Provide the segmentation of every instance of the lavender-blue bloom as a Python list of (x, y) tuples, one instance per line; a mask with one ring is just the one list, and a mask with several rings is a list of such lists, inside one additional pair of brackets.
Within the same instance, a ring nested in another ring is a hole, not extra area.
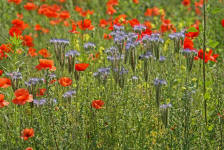
[(137, 32), (143, 32), (141, 31), (146, 30), (146, 26), (144, 25), (140, 25), (142, 24), (138, 25), (135, 25), (134, 27), (134, 31)]
[(159, 60), (160, 62), (164, 62), (166, 59), (166, 57), (162, 56), (160, 56)]
[(116, 53), (120, 53), (119, 52), (117, 48), (112, 46), (113, 47), (111, 47), (105, 51), (107, 54), (112, 54), (112, 55)]
[(151, 51), (148, 51), (144, 54), (139, 56), (139, 59), (148, 59), (154, 56), (152, 55)]
[(181, 32), (180, 32), (169, 34), (169, 38), (173, 40), (176, 39), (184, 39), (185, 37), (184, 31), (183, 31)]
[(96, 47), (97, 46), (93, 43), (90, 42), (86, 43), (85, 42), (84, 47), (87, 51), (88, 50)]
[(68, 51), (65, 55), (65, 57), (69, 57), (70, 56), (74, 57), (75, 56), (79, 56), (81, 54), (76, 50), (72, 50)]
[(127, 44), (126, 42), (125, 49), (127, 50), (132, 49), (133, 47), (133, 50), (136, 46), (136, 44), (132, 42), (128, 42)]
[(11, 73), (6, 73), (6, 77), (7, 76), (11, 77), (12, 80), (22, 79), (22, 74), (19, 72), (13, 72)]
[(181, 53), (184, 55), (192, 55), (190, 54), (196, 55), (197, 53), (197, 51), (196, 50), (192, 50), (187, 48), (187, 49), (182, 50)]
[(50, 43), (57, 44), (66, 44), (66, 45), (70, 43), (69, 40), (61, 39), (52, 39), (51, 38)]
[(157, 86), (166, 85), (167, 83), (164, 79), (160, 79), (156, 78), (154, 81), (154, 85)]
[(124, 26), (122, 26), (114, 25), (113, 28), (115, 31), (118, 30), (124, 30)]
[(122, 55), (120, 56), (107, 56), (107, 59), (110, 61), (120, 60), (124, 59), (124, 56)]
[(171, 107), (173, 106), (169, 103), (170, 104), (164, 104), (160, 106), (160, 109), (166, 109)]
[(64, 98), (68, 98), (71, 97), (76, 94), (76, 91), (74, 90), (70, 90), (66, 92), (62, 95)]
[(50, 81), (51, 80), (53, 79), (56, 78), (56, 75), (53, 73), (51, 74), (49, 74)]
[(26, 82), (24, 83), (28, 86), (35, 85), (39, 83), (43, 83), (44, 81), (44, 79), (42, 78), (30, 78), (28, 82)]
[(96, 77), (97, 76), (107, 76), (110, 72), (110, 68), (100, 68), (99, 68), (97, 73), (96, 71), (93, 75)]
[(34, 98), (33, 103), (39, 106), (40, 105), (44, 105), (46, 103), (46, 99), (41, 99), (39, 100), (35, 99)]
[(129, 41), (133, 41), (137, 39), (138, 38), (138, 34), (133, 32), (129, 32), (127, 35)]
[(124, 67), (122, 67), (120, 72), (119, 73), (120, 75), (127, 74), (128, 73), (128, 69), (127, 71)]
[(138, 77), (137, 76), (133, 76), (132, 79), (134, 80), (138, 80)]

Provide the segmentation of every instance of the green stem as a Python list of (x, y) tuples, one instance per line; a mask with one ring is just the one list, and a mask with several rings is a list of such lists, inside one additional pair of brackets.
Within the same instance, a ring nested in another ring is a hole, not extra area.
[(204, 111), (205, 114), (204, 114), (206, 126), (207, 124), (207, 100), (205, 98), (206, 89), (206, 85), (205, 83), (206, 81), (205, 76), (206, 78), (205, 65), (205, 60), (206, 44), (206, 1), (204, 0), (203, 3), (203, 13), (204, 11), (203, 15), (204, 13), (203, 18), (203, 88), (204, 104), (204, 109), (205, 113)]

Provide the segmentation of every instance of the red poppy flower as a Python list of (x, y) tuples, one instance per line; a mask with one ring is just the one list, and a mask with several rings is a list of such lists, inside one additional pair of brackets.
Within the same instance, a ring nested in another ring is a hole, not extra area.
[(36, 49), (35, 49), (31, 47), (30, 47), (28, 51), (28, 55), (32, 57), (34, 57), (38, 55), (36, 52)]
[(82, 12), (84, 10), (78, 6), (76, 6), (74, 10), (77, 12)]
[(74, 33), (78, 33), (80, 32), (76, 31), (76, 27), (77, 28), (75, 24), (72, 24), (72, 30), (71, 30), (68, 32)]
[[(213, 54), (212, 56), (213, 51), (211, 50), (210, 49), (209, 53), (206, 53), (205, 51), (205, 63), (207, 63), (210, 59), (210, 61), (217, 62), (217, 60), (216, 60), (219, 55), (217, 54)], [(199, 58), (203, 60), (203, 51), (201, 48), (198, 52), (198, 56), (195, 57), (195, 60), (198, 60)]]
[(107, 9), (106, 13), (110, 15), (112, 15), (117, 12), (115, 8), (114, 10), (114, 7), (112, 5), (108, 5), (107, 8)]
[(18, 89), (14, 92), (15, 98), (11, 101), (15, 104), (22, 105), (26, 104), (26, 102), (32, 102), (33, 101), (33, 97), (30, 93), (29, 95), (29, 91), (25, 89), (21, 88), (22, 89)]
[(41, 88), (43, 89), (39, 89), (36, 95), (37, 96), (43, 96), (45, 94), (46, 90), (45, 88)]
[(33, 42), (33, 38), (32, 37), (28, 35), (24, 35), (23, 40), (23, 45), (29, 47), (33, 47), (34, 46)]
[(146, 16), (156, 16), (160, 15), (160, 9), (156, 7), (152, 7), (154, 8), (149, 9), (151, 8), (147, 8), (146, 12), (143, 14)]
[(185, 36), (184, 43), (184, 49), (192, 49), (190, 50), (194, 49), (194, 44), (192, 40), (186, 37)]
[(152, 28), (151, 23), (150, 21), (145, 21), (144, 24), (148, 29), (151, 29)]
[(28, 140), (30, 138), (34, 136), (34, 132), (33, 128), (29, 128), (31, 129), (27, 128), (22, 131), (22, 135), (21, 138), (25, 139), (23, 140)]
[(15, 5), (19, 5), (22, 1), (23, 0), (8, 0), (9, 4), (11, 2), (17, 4)]
[(48, 51), (48, 50), (44, 48), (45, 49), (41, 49), (38, 53), (45, 58), (47, 58), (51, 56), (51, 55)]
[(75, 70), (78, 71), (84, 71), (88, 68), (89, 64), (83, 63), (79, 64), (75, 64)]
[(0, 87), (2, 88), (6, 88), (10, 86), (11, 86), (11, 80), (7, 78), (0, 78)]
[(56, 70), (56, 66), (55, 68), (53, 60), (43, 59), (39, 59), (39, 63), (36, 67), (36, 69), (40, 70), (45, 69), (43, 70), (48, 69), (52, 70), (50, 71), (55, 71)]
[(41, 31), (42, 28), (40, 24), (36, 24), (34, 28), (35, 31)]
[(29, 11), (34, 10), (38, 7), (33, 3), (28, 2), (28, 4), (27, 2), (24, 6), (25, 9)]
[(134, 18), (136, 19), (129, 20), (128, 23), (133, 27), (140, 24), (141, 23), (137, 20), (139, 19)]
[(33, 150), (33, 148), (32, 147), (28, 147), (24, 150)]
[(23, 14), (21, 13), (22, 14), (18, 13), (16, 15), (18, 19), (23, 19)]
[(22, 31), (26, 29), (28, 26), (28, 24), (25, 24), (24, 21), (23, 21), (19, 19), (14, 19), (14, 21), (13, 19), (11, 23), (13, 26), (14, 27), (21, 29)]
[(62, 19), (66, 19), (70, 18), (70, 13), (67, 11), (62, 11), (61, 13), (60, 11), (59, 17)]
[(5, 51), (3, 52), (7, 53), (14, 51), (12, 49), (12, 45), (10, 44), (3, 44), (0, 46), (0, 50)]
[(4, 71), (0, 69), (0, 77), (2, 75)]
[(191, 2), (190, 0), (183, 0), (182, 3), (182, 5), (187, 6), (189, 6)]
[(78, 21), (77, 23), (80, 29), (83, 30), (88, 30), (86, 29), (90, 30), (93, 30), (94, 28), (95, 27), (91, 24), (91, 20), (87, 19), (83, 19), (85, 20)]
[(108, 23), (105, 19), (101, 19), (99, 25), (100, 27), (105, 28), (108, 24)]
[(224, 26), (224, 18), (221, 22), (222, 26), (223, 28)]
[(109, 1), (105, 4), (108, 6), (109, 5), (113, 6), (114, 5), (118, 5), (118, 3), (119, 5), (118, 0), (107, 0)]
[(120, 26), (127, 23), (126, 17), (128, 16), (124, 14), (122, 14), (120, 15), (114, 19), (113, 23), (119, 26)]
[(4, 99), (4, 95), (2, 94), (0, 94), (0, 108), (4, 107), (5, 106), (9, 105), (9, 102), (6, 102)]
[(92, 107), (96, 109), (101, 109), (104, 104), (105, 103), (101, 100), (93, 100), (92, 103)]
[(139, 2), (139, 0), (133, 0), (133, 3), (138, 4)]
[(104, 33), (103, 37), (105, 38), (103, 39), (112, 39), (112, 36), (109, 34)]
[(59, 79), (59, 82), (61, 86), (66, 87), (71, 85), (72, 84), (72, 80), (69, 78), (67, 77), (63, 77)]
[(45, 28), (41, 28), (43, 29), (41, 31), (45, 34), (49, 33), (49, 29)]
[(18, 37), (19, 36), (22, 34), (22, 30), (19, 28), (15, 27), (11, 27), (9, 31), (9, 35), (13, 37), (14, 36)]

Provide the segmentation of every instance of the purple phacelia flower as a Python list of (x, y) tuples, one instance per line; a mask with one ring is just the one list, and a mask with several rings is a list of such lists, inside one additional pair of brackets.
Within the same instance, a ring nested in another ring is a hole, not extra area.
[(66, 92), (62, 95), (64, 97), (62, 98), (67, 98), (71, 97), (76, 94), (76, 91), (74, 90), (70, 90)]

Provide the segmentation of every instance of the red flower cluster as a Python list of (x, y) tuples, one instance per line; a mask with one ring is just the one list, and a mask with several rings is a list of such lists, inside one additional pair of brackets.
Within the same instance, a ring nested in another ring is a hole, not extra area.
[(59, 79), (59, 84), (64, 87), (70, 86), (72, 84), (72, 80), (70, 78), (66, 77), (63, 77)]
[(151, 8), (147, 8), (146, 12), (143, 14), (146, 16), (156, 16), (160, 15), (160, 13), (159, 8), (155, 7)]
[(11, 44), (2, 44), (0, 47), (0, 60), (4, 59), (2, 58), (7, 58), (8, 56), (6, 53), (14, 52), (13, 51), (11, 47)]
[(76, 6), (74, 10), (79, 13), (80, 16), (85, 17), (88, 15), (91, 15), (95, 12), (93, 10), (89, 10), (85, 11), (81, 8), (77, 6)]
[(13, 26), (11, 27), (9, 31), (9, 35), (12, 36), (16, 35), (17, 37), (22, 34), (22, 33), (28, 26), (28, 24), (25, 24), (22, 20), (18, 19), (13, 19), (15, 20), (11, 20), (13, 21), (11, 22)]
[(24, 9), (29, 10), (27, 11), (35, 10), (37, 7), (34, 3), (28, 2), (24, 5)]
[(101, 100), (93, 100), (92, 103), (92, 107), (96, 109), (102, 109), (102, 107), (104, 104), (105, 103)]
[(189, 6), (191, 2), (191, 0), (183, 0), (182, 3), (184, 6)]
[(16, 3), (14, 4), (18, 5), (23, 1), (21, 0), (8, 0), (9, 3)]
[(95, 27), (91, 24), (91, 20), (89, 19), (83, 19), (85, 20), (81, 20), (77, 22), (78, 26), (81, 30), (93, 30), (94, 28)]
[[(213, 54), (212, 56), (213, 51), (211, 50), (207, 53), (206, 51), (205, 54), (205, 63), (207, 63), (209, 61), (217, 62), (217, 60), (216, 60), (219, 55), (217, 54)], [(203, 51), (201, 48), (198, 52), (198, 56), (195, 57), (195, 60), (199, 60), (197, 59), (201, 58), (199, 59), (203, 60)]]
[(75, 64), (75, 70), (78, 71), (84, 71), (88, 68), (89, 64), (83, 63), (79, 64)]
[(30, 138), (34, 136), (34, 132), (33, 128), (27, 128), (23, 130), (21, 134), (22, 134), (21, 138), (24, 140), (28, 140)]
[(9, 102), (6, 102), (4, 99), (4, 95), (2, 94), (0, 94), (0, 108), (4, 107), (5, 106), (9, 105)]
[(106, 4), (107, 9), (106, 12), (107, 14), (112, 15), (117, 12), (115, 8), (114, 10), (114, 6), (118, 5), (118, 3), (119, 5), (118, 0), (108, 0), (108, 2)]
[(33, 97), (30, 93), (29, 95), (29, 91), (25, 89), (21, 88), (22, 89), (18, 89), (14, 92), (15, 98), (11, 101), (15, 104), (22, 105), (26, 104), (26, 102), (32, 102), (33, 101)]
[(49, 69), (52, 71), (55, 71), (56, 69), (56, 67), (54, 65), (54, 61), (53, 60), (43, 59), (39, 59), (39, 63), (36, 67), (36, 69), (40, 70), (44, 70)]
[(7, 78), (0, 78), (0, 87), (2, 88), (6, 88), (10, 86), (11, 86), (11, 80)]

